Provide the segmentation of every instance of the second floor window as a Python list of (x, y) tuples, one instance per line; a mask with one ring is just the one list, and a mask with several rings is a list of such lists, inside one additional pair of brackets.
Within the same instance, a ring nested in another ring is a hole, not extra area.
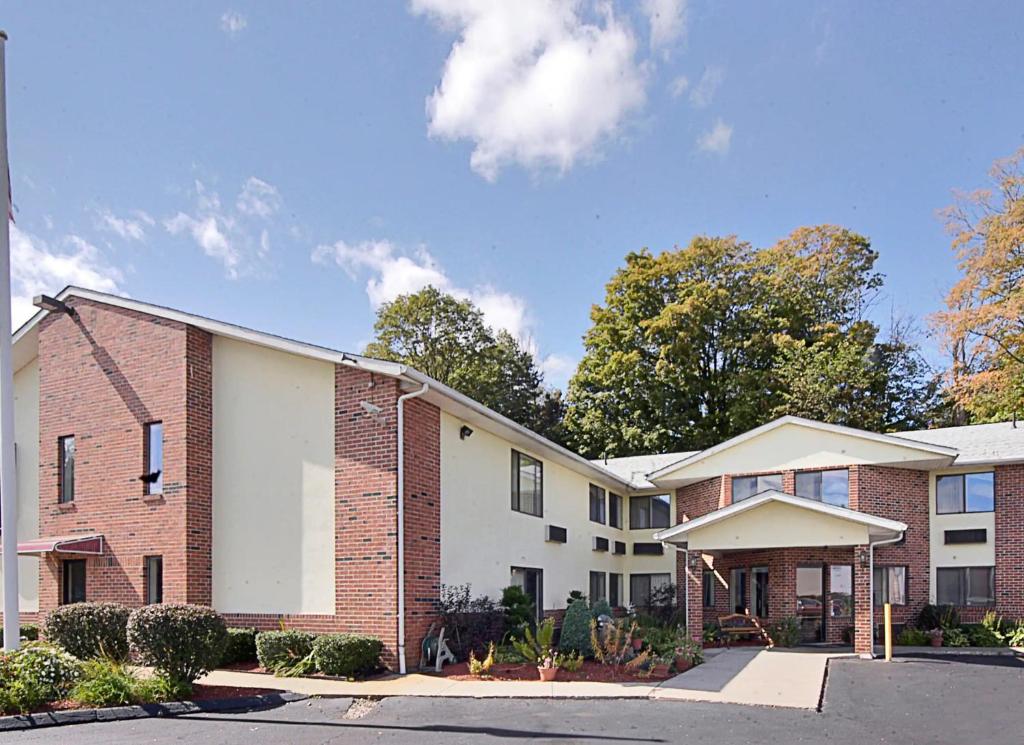
[(144, 426), (144, 474), (142, 478), (144, 483), (145, 495), (159, 495), (163, 493), (163, 428), (161, 422), (152, 422)]
[(755, 476), (740, 476), (732, 477), (731, 482), (733, 503), (752, 497), (764, 491), (773, 490), (782, 491), (782, 474), (766, 474)]
[(990, 472), (946, 475), (936, 477), (936, 513), (947, 514), (977, 512), (990, 512), (994, 510), (994, 474)]
[(833, 470), (806, 472), (798, 472), (795, 477), (795, 495), (834, 505), (844, 507), (849, 507), (849, 472), (846, 468)]
[(611, 527), (622, 529), (623, 525), (623, 498), (619, 495), (612, 493), (609, 495), (608, 510), (608, 524)]
[(630, 498), (630, 529), (655, 529), (666, 528), (670, 526), (670, 497), (666, 495), (655, 495), (657, 496), (634, 497)]
[(606, 493), (604, 489), (595, 485), (591, 484), (589, 488), (589, 516), (591, 521), (603, 524), (606, 522)]
[(74, 436), (65, 436), (58, 439), (58, 498), (60, 503), (70, 503), (74, 500), (75, 492), (75, 460), (76, 448)]
[(514, 511), (537, 516), (543, 516), (543, 466), (540, 461), (513, 449), (511, 468), (511, 506)]

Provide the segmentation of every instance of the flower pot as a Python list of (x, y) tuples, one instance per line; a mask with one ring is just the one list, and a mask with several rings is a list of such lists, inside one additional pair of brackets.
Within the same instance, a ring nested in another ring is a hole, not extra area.
[(635, 651), (641, 651), (643, 643), (643, 638), (632, 638), (632, 646)]
[(659, 678), (667, 677), (669, 673), (669, 667), (668, 663), (658, 663), (652, 667), (651, 671), (651, 675), (655, 677), (661, 677)]
[(687, 658), (682, 656), (676, 656), (674, 662), (675, 669), (677, 674), (680, 674), (689, 670), (694, 664)]
[(942, 635), (932, 635), (930, 638), (930, 645), (933, 647), (942, 647), (943, 639)]
[(543, 682), (550, 682), (555, 681), (558, 669), (554, 667), (547, 668), (543, 667), (537, 667), (540, 679)]

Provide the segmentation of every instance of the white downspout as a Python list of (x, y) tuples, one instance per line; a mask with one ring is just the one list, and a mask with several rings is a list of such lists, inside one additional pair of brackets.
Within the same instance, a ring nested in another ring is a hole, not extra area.
[(901, 531), (900, 535), (893, 538), (868, 543), (869, 554), (869, 602), (871, 651), (868, 657), (874, 659), (874, 652), (875, 642), (874, 635), (875, 631), (874, 624), (874, 595), (873, 591), (874, 577), (874, 547), (900, 542), (905, 536), (905, 531)]
[(421, 396), (429, 390), (429, 384), (424, 382), (419, 390), (402, 395), (397, 400), (397, 562), (398, 650), (399, 674), (406, 674), (405, 625), (404, 543), (404, 401)]

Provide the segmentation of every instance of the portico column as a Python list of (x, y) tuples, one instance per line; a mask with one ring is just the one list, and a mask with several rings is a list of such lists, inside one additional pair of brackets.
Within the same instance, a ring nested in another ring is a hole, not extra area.
[(873, 623), (871, 603), (871, 570), (866, 558), (868, 550), (868, 545), (854, 546), (854, 574), (853, 581), (854, 603), (854, 650), (856, 654), (869, 657), (873, 655)]
[(703, 640), (703, 593), (702, 588), (703, 566), (702, 555), (698, 552), (692, 552), (688, 554), (690, 567), (686, 565), (686, 553), (679, 551), (677, 555), (678, 568), (677, 576), (684, 579), (684, 587), (677, 589), (681, 602), (685, 596), (686, 608), (686, 623), (690, 638), (700, 644)]

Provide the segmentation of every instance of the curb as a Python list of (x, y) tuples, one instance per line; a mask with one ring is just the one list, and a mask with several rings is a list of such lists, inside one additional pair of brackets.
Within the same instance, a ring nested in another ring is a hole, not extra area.
[(291, 692), (202, 701), (187, 701), (50, 712), (0, 717), (0, 733), (46, 727), (97, 722), (108, 722), (135, 719), (178, 716), (189, 714), (249, 710), (268, 708), (307, 699), (307, 695)]

